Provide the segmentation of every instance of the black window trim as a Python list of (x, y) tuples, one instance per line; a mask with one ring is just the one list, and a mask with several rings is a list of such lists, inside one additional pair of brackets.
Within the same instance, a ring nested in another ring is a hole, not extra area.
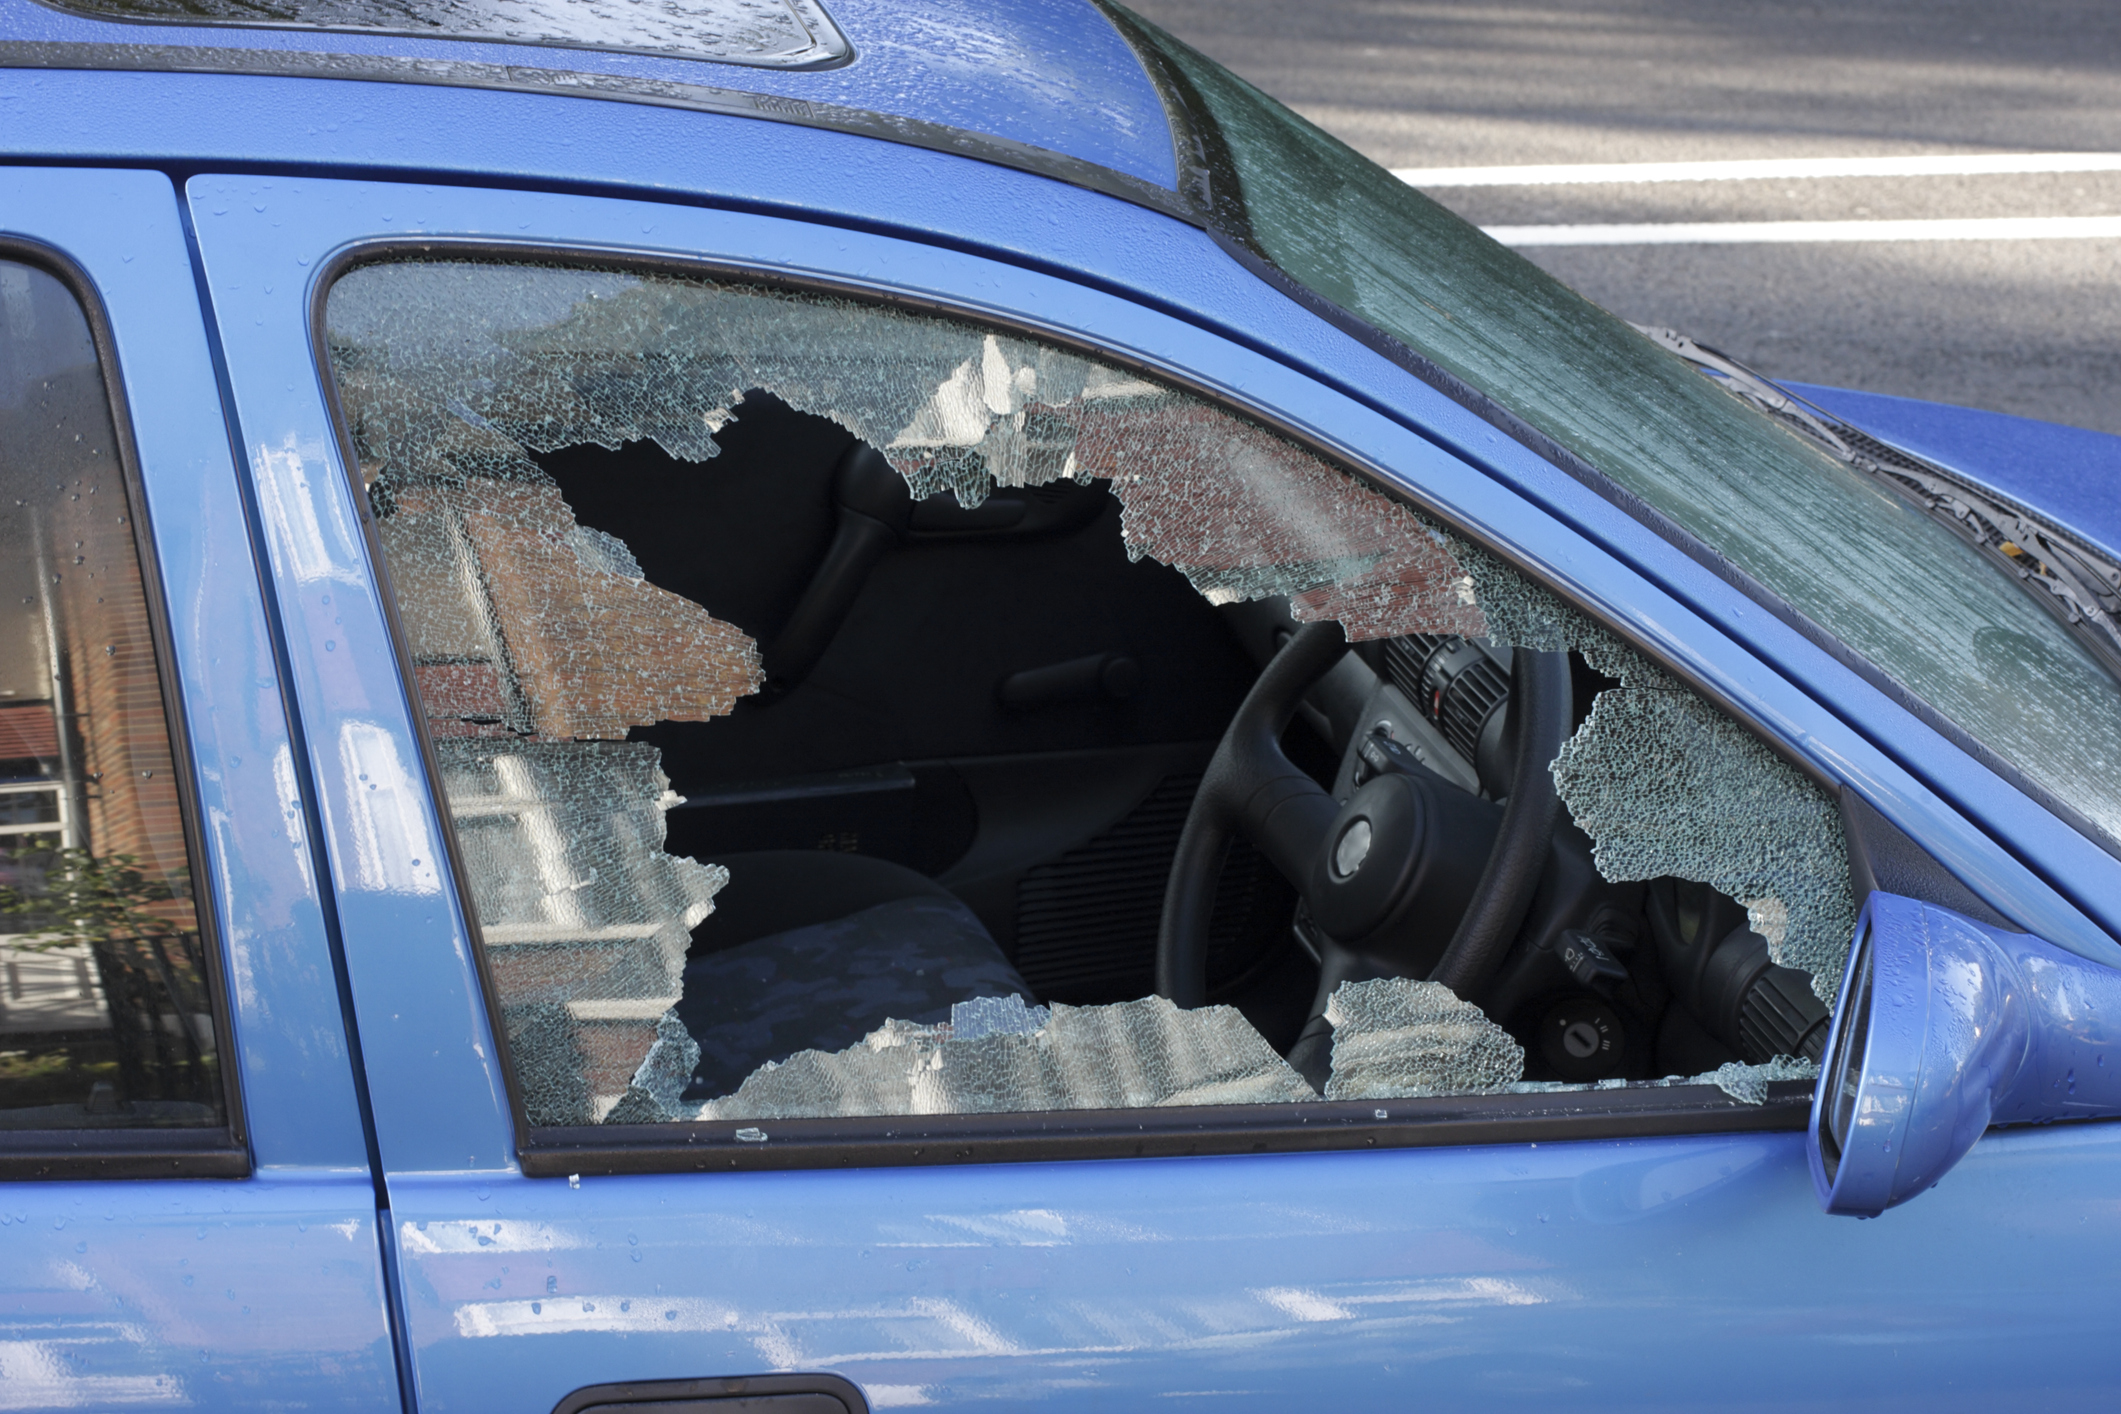
[(0, 233), (0, 258), (33, 266), (58, 279), (76, 299), (89, 328), (114, 429), (116, 457), (125, 489), (177, 786), (181, 825), (216, 1037), (217, 1070), (226, 1121), (221, 1126), (0, 1131), (0, 1180), (180, 1178), (246, 1178), (253, 1170), (242, 1100), (239, 1057), (197, 796), (197, 783), (165, 597), (128, 401), (106, 310), (91, 277), (64, 252), (42, 241)]
[(550, 1138), (518, 1151), (524, 1174), (533, 1178), (644, 1173), (895, 1167), (952, 1164), (1378, 1150), (1803, 1131), (1811, 1114), (1815, 1082), (1770, 1082), (1764, 1103), (1749, 1105), (1709, 1085), (1407, 1099), (933, 1116), (878, 1116), (558, 1128), (541, 1131)]
[[(589, 268), (741, 283), (956, 319), (1035, 339), (1153, 378), (1268, 427), (1365, 485), (1460, 533), (1601, 625), (1605, 617), (1560, 588), (1515, 549), (1463, 528), (1433, 504), (1277, 415), (1186, 375), (1031, 320), (947, 300), (722, 260), (655, 255), (583, 244), (426, 236), (350, 242), (321, 263), (311, 288), (310, 335), (315, 368), (392, 639), (404, 702), (448, 855), (458, 919), (467, 933), (512, 1117), (517, 1158), (526, 1176), (847, 1167), (1392, 1148), (1803, 1130), (1810, 1115), (1812, 1082), (1773, 1082), (1761, 1106), (1738, 1101), (1712, 1085), (1662, 1085), (1606, 1090), (1277, 1105), (1030, 1112), (1026, 1114), (906, 1116), (559, 1127), (531, 1125), (501, 1018), (499, 994), (475, 912), (432, 738), (417, 691), (411, 652), (330, 362), (325, 316), (331, 288), (356, 267), (478, 259), (523, 266)], [(1605, 624), (1633, 648), (1686, 684), (1831, 795), (1843, 789), (1838, 781), (1783, 742), (1719, 689), (1624, 628)], [(739, 1130), (766, 1132), (765, 1142), (737, 1140)]]

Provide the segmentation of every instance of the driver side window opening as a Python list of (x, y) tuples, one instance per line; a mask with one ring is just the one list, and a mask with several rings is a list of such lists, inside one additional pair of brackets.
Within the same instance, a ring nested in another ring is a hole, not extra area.
[[(516, 1077), (532, 1125), (731, 1124), (741, 1140), (785, 1119), (1299, 1103), (1704, 1081), (1746, 1100), (1811, 1073), (1855, 915), (1840, 819), (1829, 796), (1684, 685), (1493, 557), (1274, 432), (1151, 377), (1010, 332), (833, 297), (665, 274), (502, 262), (408, 261), (355, 268), (329, 293), (328, 348)], [(1305, 827), (1236, 825), (1206, 901), (1204, 1006), (1181, 1008), (1153, 991), (1167, 880), (1212, 757), (1263, 664), (1304, 624), (1336, 624), (1351, 646), (1312, 685), (1281, 745)], [(1550, 774), (1564, 810), (1512, 940), (1461, 997), (1430, 978), (1476, 885), (1513, 788), (1515, 654), (1568, 654), (1571, 709)]]

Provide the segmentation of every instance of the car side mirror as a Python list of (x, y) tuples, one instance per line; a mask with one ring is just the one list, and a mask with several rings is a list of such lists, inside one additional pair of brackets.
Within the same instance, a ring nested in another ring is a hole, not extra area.
[(1819, 1200), (1828, 1213), (1873, 1217), (1931, 1187), (1967, 1153), (1990, 1125), (2121, 1116), (2121, 973), (2024, 934), (1993, 928), (1936, 905), (1879, 891), (1870, 894), (1860, 916), (1820, 1075), (1810, 1123), (1810, 1165)]

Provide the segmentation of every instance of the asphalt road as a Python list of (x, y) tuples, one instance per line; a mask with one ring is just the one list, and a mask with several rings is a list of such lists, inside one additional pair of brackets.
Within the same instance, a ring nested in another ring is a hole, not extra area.
[[(1576, 4), (1448, 3), (1426, 0), (1129, 0), (1136, 8), (1391, 169), (2043, 152), (2121, 153), (2121, 5), (2111, 0), (1848, 0), (1830, 5), (1738, 0), (1597, 0)], [(1674, 327), (1777, 376), (1972, 405), (2121, 434), (2121, 235), (2092, 238), (1536, 245), (1523, 253), (1628, 320)], [(1428, 175), (1420, 186), (1481, 226), (2121, 216), (2121, 171), (1464, 186)]]

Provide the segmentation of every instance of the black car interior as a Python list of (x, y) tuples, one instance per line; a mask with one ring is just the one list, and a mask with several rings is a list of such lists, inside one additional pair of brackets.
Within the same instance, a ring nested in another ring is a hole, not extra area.
[[(740, 403), (710, 462), (680, 462), (649, 442), (540, 455), (582, 524), (623, 539), (651, 583), (689, 598), (761, 643), (768, 684), (721, 719), (640, 727), (684, 802), (668, 813), (668, 850), (712, 862), (771, 856), (770, 871), (735, 869), (721, 906), (693, 931), (695, 958), (894, 898), (940, 889), (966, 904), (1039, 1002), (1110, 1004), (1162, 990), (1184, 1004), (1231, 1003), (1316, 1083), (1323, 1080), (1320, 979), (1433, 973), (1495, 876), (1514, 879), (1478, 969), (1444, 978), (1524, 1043), (1528, 1078), (1577, 1082), (1699, 1073), (1729, 1061), (1820, 1054), (1828, 1015), (1804, 975), (1774, 965), (1741, 904), (1689, 880), (1610, 884), (1591, 865), (1591, 842), (1551, 797), (1544, 771), (1519, 792), (1519, 767), (1579, 725), (1606, 681), (1581, 660), (1424, 635), (1339, 647), (1337, 626), (1301, 629), (1279, 599), (1213, 606), (1173, 569), (1126, 555), (1117, 501), (1096, 481), (998, 490), (972, 509), (947, 494), (915, 503), (881, 456), (832, 423), (754, 391)], [(1238, 821), (1185, 865), (1180, 842), (1215, 795), (1218, 748), (1280, 659), (1282, 684), (1264, 737), (1305, 822), (1292, 845)], [(1185, 980), (1157, 972), (1175, 860), (1193, 899)], [(1381, 863), (1390, 897), (1342, 898), (1338, 886)]]

